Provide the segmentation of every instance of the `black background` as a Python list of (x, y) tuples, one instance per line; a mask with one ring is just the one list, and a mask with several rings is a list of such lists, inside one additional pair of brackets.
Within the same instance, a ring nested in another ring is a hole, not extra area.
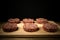
[[(1, 21), (6, 21), (10, 18), (14, 18), (17, 17), (21, 19), (26, 18), (34, 18), (34, 19), (39, 17), (48, 18), (46, 19), (55, 21), (60, 22), (60, 19), (59, 18), (60, 16), (58, 16), (60, 14), (54, 13), (57, 11), (53, 12), (52, 8), (53, 10), (52, 5), (52, 1), (51, 0), (47, 1), (49, 0), (38, 0), (40, 1), (36, 0), (32, 1), (33, 0), (8, 0), (8, 3), (6, 4), (4, 4), (3, 11), (4, 12), (0, 13), (0, 21), (3, 22)], [(6, 6), (7, 5), (9, 6)], [(5, 7), (6, 7), (6, 8), (5, 9)]]

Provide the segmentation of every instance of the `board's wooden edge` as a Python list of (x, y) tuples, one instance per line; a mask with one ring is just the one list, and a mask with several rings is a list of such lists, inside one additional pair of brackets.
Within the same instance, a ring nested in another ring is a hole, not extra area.
[(35, 38), (35, 37), (39, 38), (43, 37), (45, 38), (48, 37), (46, 38), (51, 37), (53, 38), (54, 37), (59, 37), (60, 39), (60, 35), (0, 35), (0, 38), (27, 38), (31, 37)]

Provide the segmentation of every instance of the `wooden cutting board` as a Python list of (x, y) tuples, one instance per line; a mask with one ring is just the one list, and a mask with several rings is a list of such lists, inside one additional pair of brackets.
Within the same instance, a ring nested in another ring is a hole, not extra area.
[[(0, 31), (0, 37), (43, 37), (41, 36), (46, 37), (47, 35), (47, 37), (51, 36), (49, 37), (56, 35), (60, 35), (60, 26), (58, 24), (59, 30), (58, 31), (53, 33), (44, 31), (42, 27), (43, 25), (44, 24), (40, 24), (34, 23), (37, 24), (40, 29), (38, 30), (40, 31), (32, 32), (28, 32), (24, 31), (23, 26), (24, 24), (23, 23), (19, 23), (19, 24), (16, 25), (20, 28), (16, 31), (12, 32), (4, 32), (1, 28)], [(49, 21), (50, 22), (54, 23), (55, 22)]]

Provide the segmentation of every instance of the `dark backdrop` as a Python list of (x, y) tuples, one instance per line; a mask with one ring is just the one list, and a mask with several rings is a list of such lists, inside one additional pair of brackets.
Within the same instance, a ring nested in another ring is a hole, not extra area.
[[(20, 18), (20, 19), (27, 18), (27, 17), (34, 18), (34, 19), (39, 17), (47, 18), (48, 20), (54, 20), (54, 21), (58, 21), (59, 23), (60, 19), (58, 19), (60, 16), (59, 17), (58, 14), (53, 12), (53, 10), (52, 10), (52, 1), (50, 0), (50, 1), (47, 1), (47, 0), (40, 0), (38, 1), (38, 0), (34, 0), (34, 1), (30, 0), (29, 1), (28, 0), (25, 0), (23, 1), (23, 0), (8, 0), (8, 3), (7, 4), (8, 6), (5, 6), (4, 8), (7, 9), (8, 11), (7, 11), (3, 9), (4, 11), (3, 11), (4, 13), (2, 13), (0, 14), (0, 21), (7, 21), (9, 18), (15, 18), (16, 17)], [(6, 7), (6, 8), (5, 7)], [(8, 9), (7, 8), (8, 8)], [(6, 11), (6, 12), (5, 11)]]

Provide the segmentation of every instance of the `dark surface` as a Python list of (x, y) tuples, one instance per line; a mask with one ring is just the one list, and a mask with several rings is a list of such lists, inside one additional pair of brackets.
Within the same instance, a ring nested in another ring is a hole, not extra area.
[[(6, 21), (10, 18), (18, 17), (18, 18), (22, 19), (28, 17), (32, 18), (36, 18), (40, 17), (47, 18), (49, 20), (58, 21), (59, 22), (60, 21), (59, 17), (60, 17), (58, 13), (57, 14), (55, 10), (55, 14), (54, 12), (51, 11), (53, 11), (52, 8), (52, 0), (47, 1), (49, 0), (38, 0), (40, 1), (36, 0), (32, 1), (33, 0), (8, 0), (8, 3), (7, 2), (6, 0), (3, 4), (4, 4), (3, 7), (3, 11), (4, 12), (0, 13), (0, 21)], [(7, 12), (6, 8), (7, 9), (9, 10)], [(8, 7), (6, 6), (7, 5), (8, 5)], [(6, 5), (5, 2), (6, 3), (7, 3)]]

